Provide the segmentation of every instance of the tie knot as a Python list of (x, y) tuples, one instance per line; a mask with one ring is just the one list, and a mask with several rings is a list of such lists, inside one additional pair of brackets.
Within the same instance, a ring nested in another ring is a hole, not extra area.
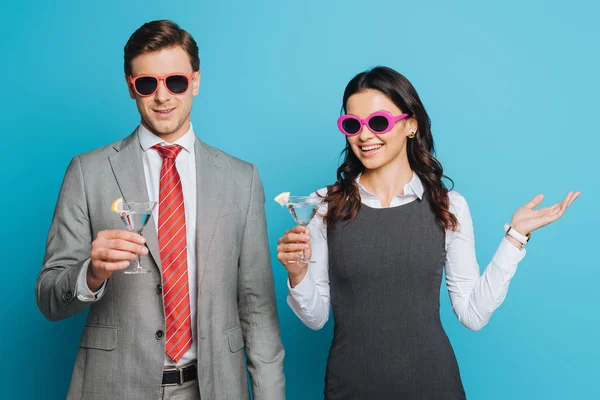
[(177, 156), (181, 151), (184, 148), (178, 145), (168, 145), (162, 146), (158, 144), (152, 147), (158, 151), (158, 152), (164, 160), (165, 159), (175, 160)]

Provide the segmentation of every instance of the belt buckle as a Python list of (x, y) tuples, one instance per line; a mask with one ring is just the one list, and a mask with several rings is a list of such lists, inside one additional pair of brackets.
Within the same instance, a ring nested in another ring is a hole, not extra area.
[(179, 372), (179, 377), (180, 377), (179, 381), (180, 381), (179, 383), (180, 385), (184, 383), (184, 378), (183, 367), (180, 367), (178, 368)]
[(172, 372), (176, 371), (179, 372), (179, 382), (163, 384), (162, 386), (173, 386), (180, 385), (184, 383), (184, 370), (183, 372), (184, 367), (182, 365), (181, 367), (175, 366), (174, 368), (170, 368), (164, 369), (164, 372)]

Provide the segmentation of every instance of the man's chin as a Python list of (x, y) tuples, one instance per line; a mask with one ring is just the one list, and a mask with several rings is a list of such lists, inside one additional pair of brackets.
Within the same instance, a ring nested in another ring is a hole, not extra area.
[(164, 136), (174, 134), (177, 130), (177, 124), (170, 121), (166, 123), (164, 122), (153, 123), (151, 124), (145, 123), (146, 127), (153, 133), (158, 136)]

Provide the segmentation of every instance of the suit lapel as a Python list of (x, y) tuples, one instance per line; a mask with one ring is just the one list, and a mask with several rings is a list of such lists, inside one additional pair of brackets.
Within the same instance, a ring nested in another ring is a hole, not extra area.
[[(141, 202), (149, 201), (144, 172), (142, 156), (143, 152), (136, 132), (135, 132), (114, 146), (116, 153), (109, 157), (110, 164), (124, 201)], [(157, 266), (161, 269), (160, 257), (158, 243), (157, 234), (154, 221), (151, 220), (146, 226), (142, 233), (146, 240), (147, 247)]]
[(223, 191), (225, 183), (222, 172), (221, 160), (206, 147), (198, 138), (195, 142), (196, 173), (197, 207), (196, 236), (196, 249), (198, 290), (201, 286), (204, 272), (208, 264), (208, 256), (223, 202)]

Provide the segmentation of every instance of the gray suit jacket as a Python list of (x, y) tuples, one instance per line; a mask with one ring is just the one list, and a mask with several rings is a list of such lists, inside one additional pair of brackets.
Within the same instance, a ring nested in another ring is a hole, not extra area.
[[(141, 261), (153, 271), (140, 275), (125, 275), (118, 271), (109, 279), (103, 296), (93, 303), (81, 302), (76, 295), (77, 277), (82, 267), (89, 263), (91, 243), (100, 230), (123, 229), (122, 221), (110, 209), (111, 202), (118, 197), (132, 201), (148, 201), (142, 161), (142, 150), (136, 133), (119, 142), (73, 158), (65, 175), (48, 238), (44, 264), (37, 281), (36, 296), (39, 308), (46, 317), (54, 321), (67, 318), (90, 308), (76, 359), (68, 395), (68, 399), (157, 399), (160, 393), (165, 349), (164, 336), (156, 333), (166, 329), (162, 295), (157, 287), (161, 282), (161, 266), (155, 225), (151, 221), (143, 232), (150, 252)], [(195, 145), (197, 172), (197, 231), (196, 249), (198, 289), (197, 326), (198, 382), (202, 400), (249, 399), (245, 355), (254, 398), (280, 400), (285, 398), (283, 364), (284, 352), (280, 338), (273, 279), (266, 230), (263, 188), (255, 167), (207, 145), (197, 139)]]

